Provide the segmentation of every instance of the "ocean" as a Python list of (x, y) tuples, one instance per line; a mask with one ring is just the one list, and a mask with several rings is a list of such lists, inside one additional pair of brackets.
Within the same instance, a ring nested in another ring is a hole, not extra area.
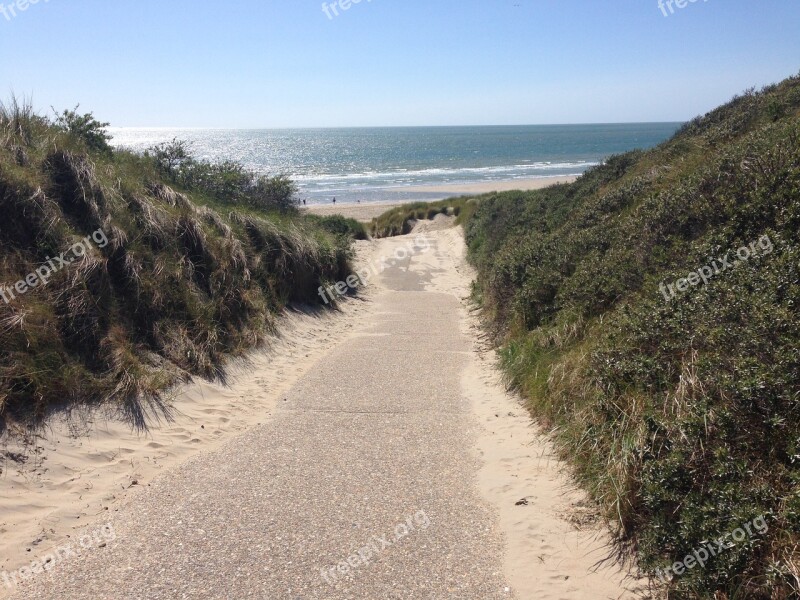
[(109, 128), (113, 145), (139, 151), (175, 138), (187, 141), (195, 157), (213, 161), (234, 160), (260, 173), (289, 175), (298, 185), (300, 196), (310, 204), (329, 203), (335, 197), (339, 203), (388, 202), (440, 199), (452, 194), (418, 189), (422, 186), (461, 185), (498, 181), (579, 175), (592, 166), (600, 164), (609, 156), (637, 148), (650, 148), (669, 138), (681, 123), (642, 123), (636, 124), (452, 127), (428, 127), (252, 130), (144, 128)]

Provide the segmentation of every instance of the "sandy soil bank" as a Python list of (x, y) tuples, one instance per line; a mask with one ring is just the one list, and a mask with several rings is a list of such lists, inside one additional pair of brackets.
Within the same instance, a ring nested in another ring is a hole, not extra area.
[[(282, 401), (282, 395), (323, 356), (342, 340), (360, 320), (367, 306), (360, 302), (343, 303), (340, 311), (323, 313), (288, 311), (280, 322), (278, 335), (267, 349), (253, 353), (248, 364), (233, 365), (230, 370), (230, 387), (199, 380), (173, 393), (174, 420), (170, 422), (153, 422), (150, 430), (141, 436), (113, 411), (92, 409), (78, 410), (52, 418), (46, 428), (24, 442), (18, 437), (0, 436), (0, 599), (6, 591), (1, 574), (28, 565), (32, 557), (83, 530), (89, 523), (113, 512), (137, 488), (148, 485), (157, 476), (201, 453), (213, 451), (232, 438), (272, 418), (276, 404)], [(368, 242), (358, 242), (359, 260), (366, 260), (373, 250)]]

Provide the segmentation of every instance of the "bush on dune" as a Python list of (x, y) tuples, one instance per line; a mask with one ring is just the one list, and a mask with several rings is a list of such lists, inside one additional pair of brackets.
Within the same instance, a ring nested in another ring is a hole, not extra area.
[(465, 222), (475, 209), (475, 201), (469, 197), (458, 197), (432, 202), (419, 202), (402, 205), (389, 210), (378, 217), (373, 219), (369, 227), (371, 234), (377, 238), (397, 236), (410, 233), (416, 221), (424, 219), (433, 219), (439, 214), (455, 216), (458, 224)]
[(189, 191), (209, 195), (219, 202), (247, 206), (268, 211), (292, 212), (297, 209), (299, 201), (296, 195), (297, 189), (293, 181), (284, 175), (272, 176), (259, 175), (232, 161), (217, 163), (194, 159), (191, 155), (189, 145), (183, 141), (174, 139), (151, 148), (144, 156), (153, 160), (155, 167), (166, 180)]
[[(525, 394), (534, 415), (551, 428), (564, 456), (574, 463), (577, 475), (616, 524), (621, 547), (637, 553), (642, 567), (651, 575), (763, 515), (769, 530), (750, 536), (664, 584), (671, 598), (788, 598), (800, 595), (800, 353), (800, 76), (756, 93), (752, 91), (683, 127), (672, 139), (652, 150), (615, 157), (571, 184), (526, 193), (516, 192), (484, 196), (465, 227), (469, 253), (479, 272), (476, 294), (495, 326), (508, 381)], [(751, 258), (671, 298), (664, 287), (740, 248), (750, 248)]]
[(109, 154), (112, 150), (109, 144), (111, 137), (105, 130), (109, 123), (100, 122), (95, 119), (91, 113), (83, 114), (78, 113), (79, 105), (72, 110), (65, 110), (61, 113), (56, 113), (55, 127), (84, 142), (89, 150)]
[(332, 234), (344, 236), (359, 240), (366, 240), (368, 237), (365, 225), (355, 219), (345, 217), (341, 215), (335, 215), (323, 216), (308, 214), (306, 218)]

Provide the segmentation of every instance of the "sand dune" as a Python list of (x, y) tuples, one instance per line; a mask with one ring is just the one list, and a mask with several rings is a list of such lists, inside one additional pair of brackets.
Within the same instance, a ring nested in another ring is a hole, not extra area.
[[(21, 585), (19, 598), (138, 598), (142, 590), (162, 590), (169, 597), (221, 597), (205, 590), (223, 589), (238, 597), (375, 598), (404, 585), (407, 597), (581, 599), (634, 597), (622, 570), (612, 563), (596, 564), (607, 554), (609, 540), (584, 495), (568, 480), (567, 470), (515, 397), (502, 390), (491, 350), (481, 345), (479, 325), (466, 304), (472, 272), (464, 259), (463, 235), (441, 214), (436, 222), (421, 222), (413, 235), (358, 244), (360, 265), (391, 259), (357, 299), (343, 302), (341, 312), (321, 317), (290, 313), (271, 351), (254, 355), (250, 365), (239, 369), (229, 388), (203, 383), (190, 385), (176, 397), (177, 419), (139, 438), (123, 424), (91, 412), (86, 431), (70, 430), (82, 419), (58, 420), (37, 442), (28, 465), (3, 471), (1, 571), (18, 568), (87, 526), (111, 523), (118, 536), (105, 546)], [(335, 564), (377, 533), (422, 510), (430, 526), (348, 577), (325, 582), (317, 567)], [(191, 547), (191, 563), (172, 548)], [(415, 235), (426, 242), (409, 253)], [(127, 567), (135, 554), (136, 569)]]

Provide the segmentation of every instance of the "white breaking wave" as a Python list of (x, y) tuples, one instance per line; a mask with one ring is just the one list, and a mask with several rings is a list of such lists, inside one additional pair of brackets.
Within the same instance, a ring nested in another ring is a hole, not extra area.
[(345, 174), (296, 174), (291, 177), (299, 183), (317, 183), (322, 185), (329, 183), (384, 181), (388, 183), (398, 183), (407, 182), (411, 183), (432, 182), (451, 180), (464, 181), (477, 176), (479, 180), (506, 179), (525, 178), (534, 176), (538, 173), (561, 170), (578, 170), (578, 174), (584, 170), (602, 163), (600, 162), (542, 162), (519, 165), (485, 167), (447, 168), (434, 168), (408, 171), (402, 170), (379, 172), (368, 172)]

